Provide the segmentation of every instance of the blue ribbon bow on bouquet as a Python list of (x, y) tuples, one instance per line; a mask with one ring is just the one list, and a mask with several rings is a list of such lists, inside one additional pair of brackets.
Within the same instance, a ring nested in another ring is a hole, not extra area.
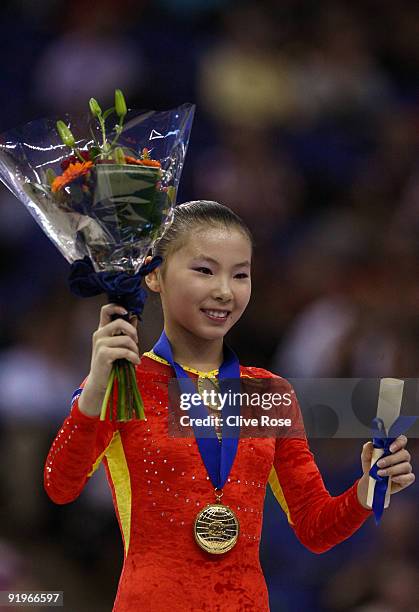
[(373, 447), (385, 450), (384, 452), (374, 464), (369, 471), (369, 475), (376, 480), (372, 507), (375, 517), (375, 521), (377, 525), (379, 524), (383, 513), (386, 493), (388, 485), (389, 476), (381, 476), (377, 473), (379, 468), (376, 463), (381, 459), (392, 454), (390, 450), (390, 446), (398, 436), (406, 432), (416, 420), (419, 417), (413, 416), (399, 416), (394, 422), (387, 433), (382, 418), (374, 418), (372, 422), (373, 440)]
[(106, 293), (110, 302), (116, 303), (122, 306), (129, 312), (137, 315), (140, 320), (147, 295), (146, 291), (141, 287), (142, 278), (148, 274), (162, 263), (163, 259), (159, 256), (154, 256), (152, 260), (147, 264), (143, 265), (135, 275), (129, 274), (125, 272), (96, 272), (89, 257), (86, 256), (82, 259), (76, 260), (71, 266), (69, 278), (70, 290), (80, 297), (91, 297), (102, 293)]

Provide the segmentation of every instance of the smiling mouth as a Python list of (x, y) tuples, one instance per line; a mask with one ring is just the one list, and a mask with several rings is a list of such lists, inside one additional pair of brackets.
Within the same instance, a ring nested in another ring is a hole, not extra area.
[(214, 309), (201, 309), (201, 310), (209, 319), (217, 321), (225, 321), (228, 317), (231, 311), (222, 310)]

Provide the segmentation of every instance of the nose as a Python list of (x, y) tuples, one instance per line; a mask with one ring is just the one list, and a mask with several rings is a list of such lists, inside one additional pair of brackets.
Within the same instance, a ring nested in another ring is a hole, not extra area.
[(223, 302), (229, 302), (233, 297), (233, 293), (228, 279), (219, 278), (213, 291), (213, 297), (218, 301)]

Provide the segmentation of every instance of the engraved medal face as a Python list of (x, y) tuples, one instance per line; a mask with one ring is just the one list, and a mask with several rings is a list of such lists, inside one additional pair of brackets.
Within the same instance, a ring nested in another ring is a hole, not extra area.
[(194, 530), (195, 539), (199, 546), (207, 552), (214, 554), (222, 554), (232, 549), (237, 541), (239, 533), (239, 522), (234, 512), (228, 507), (222, 504), (210, 504), (201, 510), (195, 519)]

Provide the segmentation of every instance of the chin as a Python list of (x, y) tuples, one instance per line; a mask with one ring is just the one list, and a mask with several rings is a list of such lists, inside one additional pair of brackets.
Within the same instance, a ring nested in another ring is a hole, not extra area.
[(219, 328), (221, 329), (211, 330), (201, 330), (203, 329), (197, 330), (191, 330), (194, 335), (206, 340), (210, 341), (213, 340), (217, 340), (224, 337), (229, 330), (231, 328), (225, 329), (223, 329)]

